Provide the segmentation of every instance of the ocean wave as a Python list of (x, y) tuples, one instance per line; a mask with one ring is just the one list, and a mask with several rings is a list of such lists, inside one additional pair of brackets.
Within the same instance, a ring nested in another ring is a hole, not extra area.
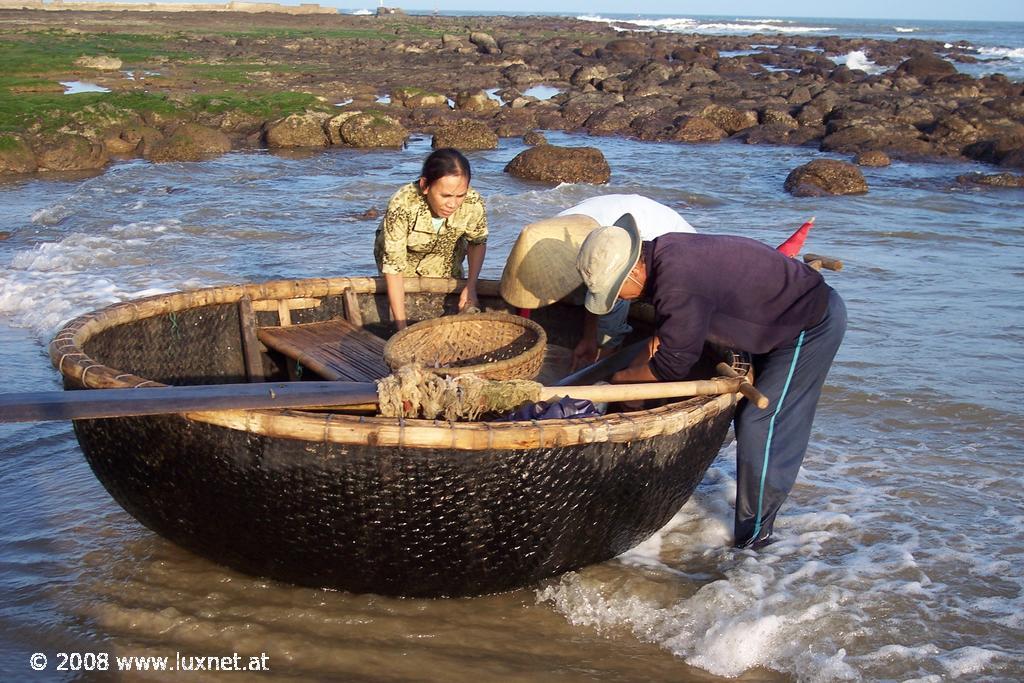
[(358, 9), (360, 10), (355, 10), (350, 14), (355, 15), (363, 16), (368, 15), (372, 15), (375, 13), (368, 9)]
[(1024, 48), (988, 47), (978, 48), (978, 53), (985, 56), (1011, 60), (1024, 60)]
[(916, 28), (910, 27), (906, 27), (894, 26), (893, 28), (895, 32), (900, 33), (911, 33), (919, 30)]
[(766, 32), (787, 33), (814, 33), (837, 30), (833, 27), (820, 26), (820, 27), (790, 24), (782, 20), (768, 19), (742, 20), (737, 18), (734, 22), (701, 22), (691, 18), (634, 19), (630, 20), (612, 19), (596, 15), (583, 15), (575, 17), (580, 20), (606, 23), (612, 26), (625, 23), (654, 29), (678, 32), (742, 34)]
[(845, 55), (833, 58), (833, 61), (837, 64), (844, 64), (851, 69), (855, 69), (863, 71), (870, 74), (875, 74), (884, 72), (886, 68), (878, 65), (871, 61), (866, 55), (864, 51), (858, 50), (849, 52)]

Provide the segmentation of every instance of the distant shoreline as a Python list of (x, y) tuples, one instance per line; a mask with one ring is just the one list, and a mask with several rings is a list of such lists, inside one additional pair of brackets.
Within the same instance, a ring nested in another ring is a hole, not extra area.
[[(958, 69), (985, 66), (993, 61), (968, 41), (955, 42), (911, 36), (896, 39), (796, 33), (700, 34), (559, 16), (362, 14), (293, 11), (189, 11), (209, 5), (183, 5), (168, 13), (122, 5), (100, 11), (82, 10), (83, 3), (46, 3), (67, 11), (4, 9), (0, 0), (0, 40), (13, 49), (0, 52), (0, 91), (11, 95), (0, 109), (0, 175), (102, 169), (111, 159), (140, 156), (155, 161), (186, 160), (236, 149), (400, 146), (409, 134), (433, 134), (444, 128), (469, 125), (489, 140), (551, 129), (687, 144), (712, 144), (727, 139), (750, 144), (806, 146), (855, 159), (870, 151), (872, 165), (889, 160), (970, 159), (1009, 169), (1024, 169), (1024, 84), (996, 73), (974, 76)], [(77, 81), (105, 90), (65, 96), (63, 83)], [(356, 114), (364, 129), (342, 135), (341, 121)], [(540, 84), (558, 94), (543, 99), (526, 94)], [(217, 7), (264, 7), (258, 3), (231, 3)]]

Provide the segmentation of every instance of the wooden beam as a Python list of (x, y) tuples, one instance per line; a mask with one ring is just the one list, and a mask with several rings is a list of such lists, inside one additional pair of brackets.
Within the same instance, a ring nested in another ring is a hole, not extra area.
[(243, 357), (247, 377), (250, 382), (263, 382), (265, 378), (261, 350), (261, 345), (256, 334), (257, 322), (251, 299), (247, 294), (240, 299), (238, 304)]

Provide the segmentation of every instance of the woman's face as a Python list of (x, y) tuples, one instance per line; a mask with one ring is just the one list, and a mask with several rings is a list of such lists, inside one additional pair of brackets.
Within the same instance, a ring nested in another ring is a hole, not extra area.
[(469, 184), (464, 175), (447, 175), (438, 179), (428, 186), (424, 178), (419, 178), (419, 186), (424, 195), (433, 216), (439, 218), (446, 218), (453, 214), (462, 204), (468, 191)]

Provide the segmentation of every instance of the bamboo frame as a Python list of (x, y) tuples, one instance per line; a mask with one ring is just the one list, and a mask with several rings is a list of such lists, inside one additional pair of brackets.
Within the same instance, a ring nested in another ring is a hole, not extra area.
[[(185, 413), (185, 418), (270, 437), (347, 444), (453, 449), (466, 451), (541, 448), (605, 441), (623, 443), (679, 432), (734, 406), (740, 394), (732, 393), (709, 397), (699, 397), (649, 410), (592, 418), (521, 423), (455, 423), (305, 412), (292, 410), (258, 410)], [(357, 294), (381, 296), (387, 292), (384, 278), (347, 277), (276, 281), (215, 287), (154, 296), (117, 304), (73, 319), (60, 330), (49, 346), (50, 359), (69, 385), (87, 388), (123, 388), (162, 385), (158, 382), (100, 364), (82, 351), (86, 341), (106, 329), (152, 317), (215, 304), (238, 304), (242, 297), (251, 297), (254, 310), (273, 310), (267, 302), (309, 299), (343, 295), (347, 287)], [(407, 278), (406, 293), (454, 294), (460, 290), (465, 281), (446, 278)], [(482, 280), (477, 284), (479, 296), (498, 297), (498, 281)]]

